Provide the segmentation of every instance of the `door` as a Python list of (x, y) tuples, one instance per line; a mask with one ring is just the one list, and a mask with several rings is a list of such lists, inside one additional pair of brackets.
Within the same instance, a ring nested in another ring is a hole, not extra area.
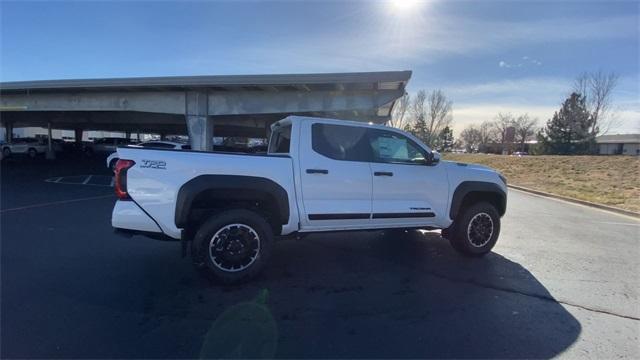
[(19, 140), (15, 141), (11, 147), (11, 151), (15, 153), (26, 153), (28, 149), (28, 140), (26, 139), (17, 139)]
[(370, 152), (366, 135), (367, 127), (318, 123), (306, 121), (301, 124), (301, 139), (308, 139), (300, 142), (299, 156), (299, 166), (304, 213), (302, 217), (303, 228), (312, 229), (336, 229), (366, 227), (370, 221), (372, 188), (370, 160)]
[(446, 215), (448, 195), (448, 182), (446, 172), (443, 165), (428, 165), (426, 162), (428, 151), (409, 138), (398, 132), (374, 129), (370, 131), (369, 139), (373, 154), (371, 165), (373, 182), (372, 191), (372, 222), (376, 225), (405, 226), (426, 226), (439, 223)]

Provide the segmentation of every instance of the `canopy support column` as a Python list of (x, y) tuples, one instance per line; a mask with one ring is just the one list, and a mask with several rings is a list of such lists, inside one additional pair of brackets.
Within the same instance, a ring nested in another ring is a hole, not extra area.
[(213, 151), (213, 120), (208, 115), (208, 95), (207, 91), (186, 91), (185, 117), (192, 150), (209, 151)]
[(5, 122), (5, 139), (6, 143), (11, 143), (13, 138), (13, 124), (10, 122)]
[(79, 145), (80, 144), (82, 143), (83, 133), (83, 129), (79, 128), (75, 128), (77, 129), (74, 129), (74, 133), (75, 143)]
[(48, 122), (47, 125), (47, 144), (46, 159), (51, 160), (55, 159), (55, 152), (53, 148), (52, 139), (52, 133), (51, 122)]

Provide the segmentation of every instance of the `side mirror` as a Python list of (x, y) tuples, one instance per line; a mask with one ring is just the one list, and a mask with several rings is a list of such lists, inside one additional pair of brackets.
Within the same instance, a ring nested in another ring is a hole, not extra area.
[(428, 154), (427, 166), (428, 165), (435, 165), (439, 163), (441, 159), (441, 155), (438, 151), (434, 150), (432, 152)]

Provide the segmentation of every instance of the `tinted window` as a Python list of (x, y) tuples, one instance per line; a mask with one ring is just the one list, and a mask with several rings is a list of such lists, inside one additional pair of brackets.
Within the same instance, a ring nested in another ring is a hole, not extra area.
[(354, 126), (322, 124), (317, 123), (312, 125), (312, 148), (316, 152), (332, 159), (351, 161), (370, 161), (370, 148), (367, 139), (367, 128)]
[(149, 142), (151, 143), (146, 143), (142, 144), (143, 147), (148, 148), (174, 148), (174, 145), (172, 144), (160, 143), (153, 142)]
[(278, 128), (273, 132), (269, 146), (269, 153), (289, 153), (290, 149), (291, 132), (292, 126), (288, 125), (289, 126), (283, 126)]
[(373, 159), (377, 162), (396, 163), (419, 164), (423, 164), (426, 158), (424, 150), (420, 148), (417, 144), (410, 139), (400, 134), (394, 132), (381, 130), (375, 130), (371, 132), (369, 141), (373, 154)]

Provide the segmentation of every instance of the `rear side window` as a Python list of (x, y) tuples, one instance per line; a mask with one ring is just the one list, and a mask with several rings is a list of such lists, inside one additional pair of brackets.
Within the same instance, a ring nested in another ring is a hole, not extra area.
[(268, 153), (283, 153), (288, 154), (290, 151), (290, 147), (292, 126), (290, 125), (278, 127), (272, 134), (271, 141), (269, 144)]
[(354, 161), (370, 161), (371, 157), (371, 150), (367, 138), (367, 128), (354, 126), (325, 124), (317, 123), (312, 125), (312, 147), (314, 151), (329, 158), (337, 160)]

